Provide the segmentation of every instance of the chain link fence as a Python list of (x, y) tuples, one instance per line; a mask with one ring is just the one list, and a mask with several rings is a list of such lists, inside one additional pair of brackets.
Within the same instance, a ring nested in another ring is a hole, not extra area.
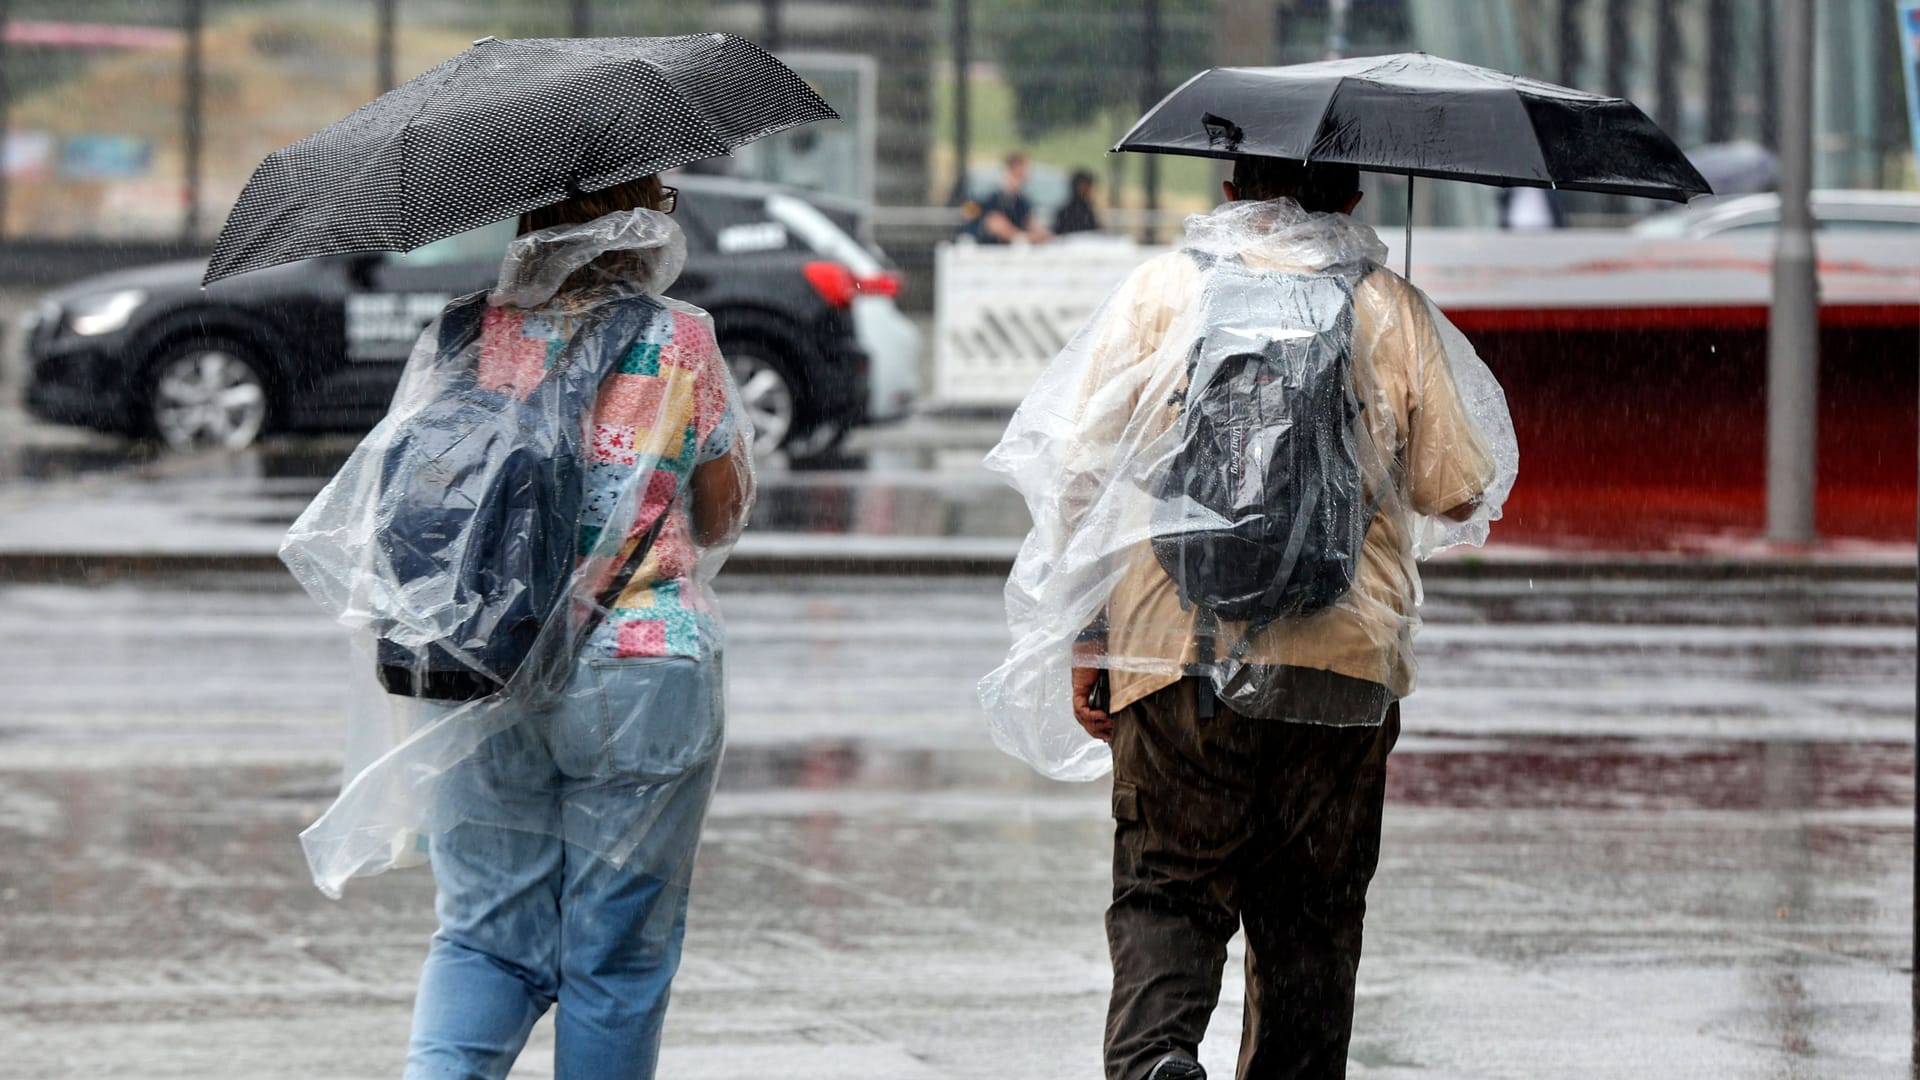
[(480, 36), (644, 35), (692, 31), (702, 23), (704, 4), (639, 5), (607, 0), (130, 0), (0, 0), (5, 52), (0, 55), (0, 148), (0, 239), (204, 243), (212, 238), (255, 165), (263, 156), (344, 116), (382, 90), (459, 52)]

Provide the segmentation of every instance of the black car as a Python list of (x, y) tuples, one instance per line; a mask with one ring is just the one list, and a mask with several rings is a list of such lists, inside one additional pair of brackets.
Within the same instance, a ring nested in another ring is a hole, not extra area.
[[(491, 287), (513, 223), (503, 222), (406, 253), (325, 257), (265, 270), (200, 287), (204, 262), (169, 263), (90, 278), (47, 295), (28, 317), (29, 410), (45, 419), (162, 440), (173, 445), (246, 446), (266, 431), (366, 429), (383, 415), (416, 336), (453, 296)], [(858, 243), (858, 217), (851, 207), (743, 181), (692, 175), (675, 180), (681, 191), (676, 217), (689, 241), (689, 264), (670, 294), (708, 310), (765, 448), (820, 446), (869, 415), (870, 356), (856, 329), (855, 306), (892, 295), (898, 285), (877, 251)]]

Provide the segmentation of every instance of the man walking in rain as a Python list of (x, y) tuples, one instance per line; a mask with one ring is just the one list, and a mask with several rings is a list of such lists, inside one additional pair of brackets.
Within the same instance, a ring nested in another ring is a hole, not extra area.
[(1387, 757), (1400, 731), (1399, 700), (1413, 689), (1418, 557), (1449, 544), (1484, 541), (1518, 464), (1503, 394), (1461, 335), (1404, 279), (1381, 266), (1386, 251), (1371, 229), (1347, 216), (1361, 198), (1354, 168), (1243, 156), (1217, 210), (1189, 220), (1184, 248), (1139, 267), (1042, 377), (987, 462), (1025, 493), (1035, 524), (1007, 587), (1014, 651), (981, 688), (1000, 745), (1055, 777), (1089, 780), (1112, 758), (1115, 829), (1114, 887), (1106, 918), (1114, 975), (1104, 1048), (1108, 1080), (1200, 1079), (1199, 1045), (1218, 1000), (1229, 938), (1246, 931), (1245, 1019), (1237, 1074), (1244, 1080), (1345, 1075), (1366, 891), (1378, 861)]

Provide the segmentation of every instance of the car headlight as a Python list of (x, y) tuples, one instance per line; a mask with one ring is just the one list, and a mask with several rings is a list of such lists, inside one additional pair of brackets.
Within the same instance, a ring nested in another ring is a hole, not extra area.
[(127, 289), (80, 298), (67, 303), (66, 325), (74, 333), (81, 336), (95, 336), (113, 332), (124, 327), (147, 298), (147, 293), (138, 289)]

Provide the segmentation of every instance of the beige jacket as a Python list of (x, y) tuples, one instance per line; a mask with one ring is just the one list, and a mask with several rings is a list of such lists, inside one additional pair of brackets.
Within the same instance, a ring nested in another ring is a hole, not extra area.
[[(1249, 663), (1321, 669), (1383, 685), (1397, 698), (1411, 692), (1414, 674), (1410, 648), (1420, 590), (1411, 541), (1412, 514), (1437, 516), (1474, 501), (1494, 481), (1494, 463), (1483, 439), (1463, 408), (1442, 341), (1424, 296), (1399, 276), (1381, 267), (1355, 285), (1354, 379), (1377, 455), (1367, 478), (1369, 494), (1382, 504), (1369, 529), (1354, 590), (1336, 606), (1308, 617), (1276, 623), (1254, 636), (1246, 658)], [(1126, 315), (1106, 321), (1093, 350), (1071, 462), (1112, 452), (1113, 440), (1169, 429), (1178, 413), (1165, 405), (1165, 386), (1185, 373), (1144, 369), (1183, 363), (1184, 347), (1167, 348), (1169, 332), (1199, 296), (1203, 274), (1190, 256), (1176, 252), (1153, 260), (1136, 271), (1112, 303)], [(1175, 586), (1144, 543), (1135, 546), (1111, 592), (1107, 615), (1113, 710), (1118, 710), (1179, 679), (1184, 665), (1196, 663), (1195, 615), (1183, 609)], [(1319, 268), (1289, 266), (1252, 250), (1242, 255), (1250, 269), (1313, 272)]]

